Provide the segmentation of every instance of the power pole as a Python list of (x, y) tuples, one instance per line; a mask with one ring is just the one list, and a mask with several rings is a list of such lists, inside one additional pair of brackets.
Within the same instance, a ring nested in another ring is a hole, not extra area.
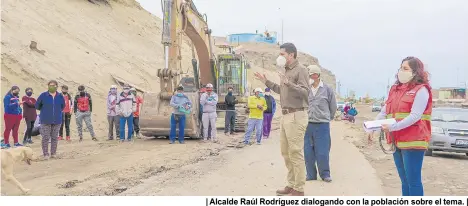
[(282, 41), (281, 39), (283, 45), (284, 43), (284, 20), (282, 19), (281, 29), (282, 31), (281, 37), (282, 35)]

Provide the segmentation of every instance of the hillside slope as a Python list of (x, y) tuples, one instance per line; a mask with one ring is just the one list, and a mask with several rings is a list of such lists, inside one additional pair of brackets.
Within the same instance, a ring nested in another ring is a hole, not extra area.
[[(110, 6), (103, 4), (92, 4), (85, 0), (52, 1), (44, 0), (2, 0), (1, 44), (2, 58), (1, 70), (2, 82), (1, 87), (4, 92), (14, 85), (18, 85), (21, 89), (22, 96), (26, 87), (33, 87), (36, 96), (46, 89), (47, 80), (54, 79), (58, 80), (60, 85), (65, 84), (69, 86), (71, 92), (75, 93), (80, 84), (84, 84), (93, 97), (94, 101), (94, 119), (96, 130), (100, 131), (107, 127), (105, 106), (104, 102), (110, 85), (115, 84), (111, 75), (115, 75), (124, 79), (131, 83), (148, 90), (157, 90), (160, 82), (156, 76), (157, 69), (163, 67), (163, 49), (161, 43), (161, 20), (142, 9), (135, 0), (110, 0)], [(31, 40), (37, 42), (37, 48), (44, 51), (42, 54), (29, 48)], [(182, 52), (184, 56), (190, 57), (191, 52), (190, 47), (184, 43)], [(190, 67), (190, 58), (183, 58), (183, 68)]]

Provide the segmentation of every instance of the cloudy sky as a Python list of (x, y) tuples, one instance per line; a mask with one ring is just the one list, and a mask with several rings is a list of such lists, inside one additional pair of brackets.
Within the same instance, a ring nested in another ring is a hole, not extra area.
[[(209, 25), (216, 36), (224, 36), (234, 33), (254, 32), (258, 30), (263, 32), (266, 28), (270, 31), (278, 31), (281, 41), (281, 22), (284, 21), (284, 42), (292, 42), (301, 50), (318, 58), (322, 66), (332, 71), (342, 83), (341, 94), (353, 89), (359, 95), (368, 94), (375, 97), (380, 97), (385, 94), (387, 82), (392, 82), (403, 58), (410, 55), (418, 57), (426, 64), (431, 76), (432, 87), (463, 86), (468, 83), (468, 0), (287, 0), (194, 0), (196, 6), (200, 13), (207, 13)], [(138, 0), (144, 8), (157, 16), (161, 17), (161, 4), (159, 0)]]

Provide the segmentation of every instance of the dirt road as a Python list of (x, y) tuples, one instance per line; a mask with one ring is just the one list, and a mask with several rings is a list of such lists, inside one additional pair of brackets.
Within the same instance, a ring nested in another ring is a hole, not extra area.
[[(468, 195), (468, 176), (464, 174), (468, 169), (468, 156), (461, 154), (441, 153), (434, 152), (434, 156), (430, 157), (425, 157), (423, 165), (423, 182), (425, 189), (425, 195), (442, 196), (446, 196), (459, 195), (464, 196)], [(383, 183), (384, 190), (387, 195), (401, 195), (401, 187), (399, 177), (395, 168), (392, 156), (384, 154), (379, 147), (378, 142), (368, 145), (367, 139), (362, 129), (362, 122), (369, 119), (374, 119), (377, 113), (371, 113), (371, 106), (358, 106), (359, 114), (355, 125), (347, 124), (348, 131), (345, 138), (356, 145), (366, 157), (377, 172)]]
[[(169, 145), (167, 140), (138, 140), (133, 144), (128, 143), (120, 144), (115, 142), (101, 141), (97, 143), (87, 140), (82, 143), (73, 142), (68, 144), (60, 141), (59, 150), (59, 159), (35, 162), (30, 166), (21, 163), (16, 169), (16, 176), (26, 187), (31, 189), (31, 195), (274, 195), (274, 191), (278, 188), (284, 186), (286, 173), (283, 161), (280, 155), (278, 132), (274, 131), (271, 139), (264, 141), (264, 145), (254, 145), (239, 149), (226, 146), (229, 142), (241, 139), (241, 135), (234, 137), (221, 136), (222, 144), (201, 143), (197, 141), (189, 141), (184, 145)], [(333, 183), (327, 184), (321, 181), (308, 182), (306, 186), (307, 195), (384, 195), (380, 181), (377, 177), (374, 170), (359, 151), (353, 145), (342, 139), (346, 131), (342, 129), (345, 123), (337, 123), (333, 125), (332, 167)], [(2, 193), (9, 195), (20, 195), (19, 191), (12, 185), (2, 181)], [(40, 154), (39, 142), (37, 138), (33, 148), (36, 154)]]

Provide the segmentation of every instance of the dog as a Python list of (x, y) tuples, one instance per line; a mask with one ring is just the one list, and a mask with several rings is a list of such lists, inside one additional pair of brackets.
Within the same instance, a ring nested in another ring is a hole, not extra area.
[(29, 147), (15, 147), (17, 148), (6, 149), (2, 149), (1, 154), (1, 163), (2, 175), (5, 179), (6, 180), (14, 184), (25, 194), (27, 194), (30, 190), (31, 189), (24, 188), (22, 184), (15, 178), (13, 174), (14, 170), (14, 166), (16, 162), (24, 161), (29, 165), (31, 165), (31, 161), (33, 160), (33, 152), (31, 148)]

